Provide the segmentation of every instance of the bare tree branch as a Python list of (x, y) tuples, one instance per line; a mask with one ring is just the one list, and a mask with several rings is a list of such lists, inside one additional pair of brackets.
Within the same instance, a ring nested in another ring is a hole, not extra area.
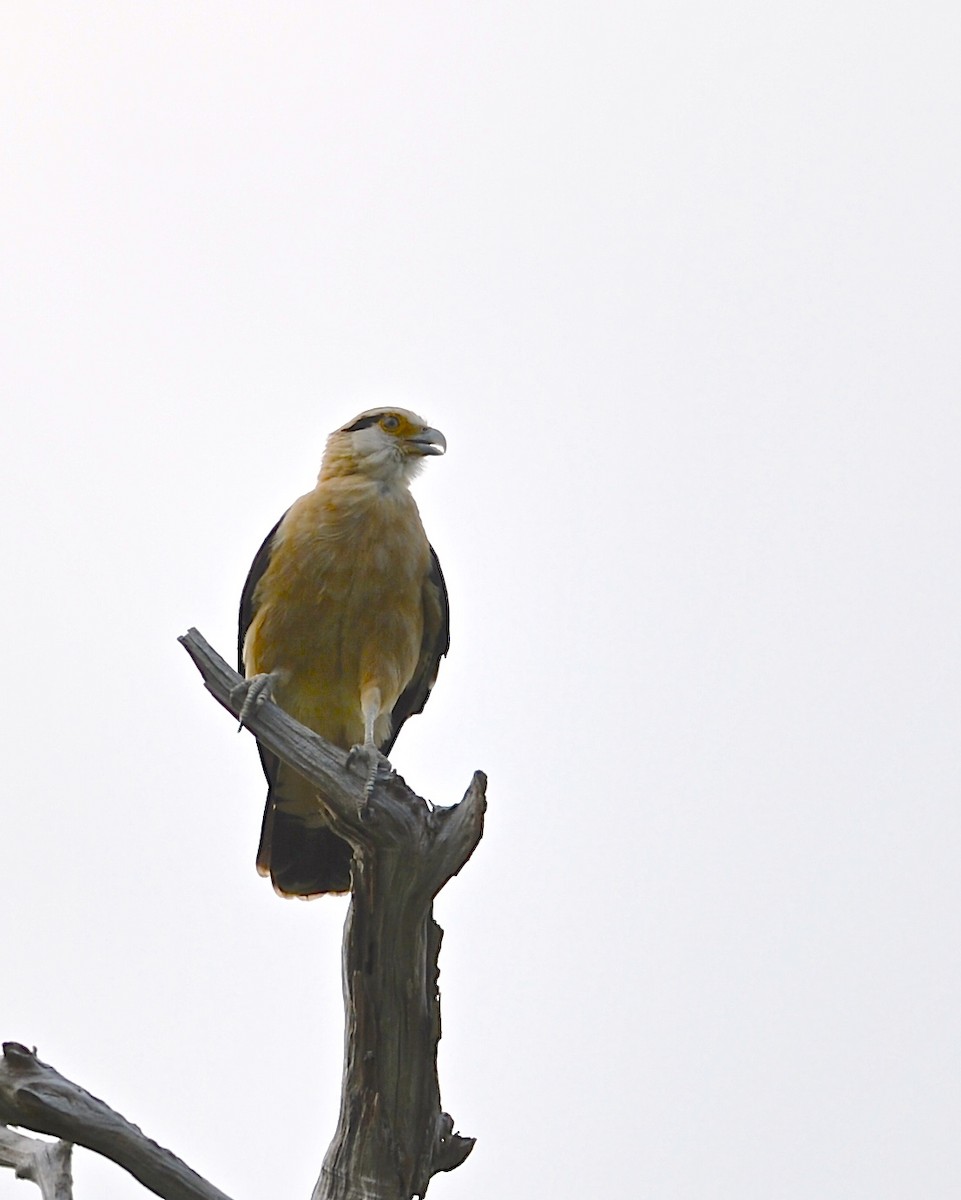
[[(477, 771), (462, 802), (450, 808), (432, 808), (395, 774), (379, 785), (371, 799), (365, 796), (366, 771), (362, 763), (357, 774), (348, 771), (348, 753), (304, 727), (273, 702), (256, 706), (244, 722), (261, 743), (317, 786), (324, 798), (317, 801), (340, 836), (360, 852), (376, 844), (401, 846), (418, 854), (431, 860), (431, 870), (422, 873), (432, 896), (466, 863), (482, 836), (487, 777)], [(241, 679), (194, 628), (179, 638), (201, 674), (208, 691), (237, 718), (244, 699)]]
[(34, 1182), (40, 1189), (43, 1200), (72, 1200), (71, 1143), (63, 1141), (47, 1142), (18, 1133), (5, 1126), (0, 1126), (0, 1166), (10, 1167), (14, 1169), (16, 1177)]
[(197, 1174), (172, 1153), (146, 1137), (141, 1130), (99, 1100), (40, 1060), (35, 1052), (18, 1043), (3, 1043), (3, 1058), (0, 1062), (0, 1121), (81, 1145), (110, 1159), (128, 1171), (146, 1187), (166, 1200), (230, 1200), (225, 1195)]
[[(333, 798), (346, 815), (362, 807), (365, 776), (348, 774), (347, 753), (302, 726), (274, 703), (266, 702), (255, 707), (244, 723), (264, 745)], [(244, 697), (241, 678), (206, 641), (195, 628), (179, 638), (200, 672), (208, 691), (235, 717), (239, 716)]]

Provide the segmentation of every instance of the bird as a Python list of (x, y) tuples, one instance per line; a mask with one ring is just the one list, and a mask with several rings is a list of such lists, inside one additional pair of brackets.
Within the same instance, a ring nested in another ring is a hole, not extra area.
[[(250, 706), (269, 697), (291, 716), (333, 744), (368, 760), (368, 791), (408, 717), (422, 712), (450, 644), (447, 588), (437, 555), (427, 538), (410, 485), (428, 457), (446, 453), (446, 437), (414, 413), (397, 407), (364, 411), (328, 437), (315, 489), (295, 500), (266, 537), (251, 565), (240, 602), (238, 658)], [(256, 865), (281, 896), (308, 898), (350, 890), (352, 850), (326, 825), (317, 801), (317, 788), (258, 742), (268, 790)]]

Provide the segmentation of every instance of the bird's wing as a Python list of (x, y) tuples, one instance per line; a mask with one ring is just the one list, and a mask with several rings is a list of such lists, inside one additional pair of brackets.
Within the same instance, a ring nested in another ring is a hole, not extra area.
[[(282, 516), (268, 534), (258, 551), (251, 565), (243, 590), (240, 604), (238, 642), (238, 672), (245, 677), (244, 650), (245, 637), (256, 614), (254, 597), (257, 586), (270, 561), (275, 535), (284, 517)], [(273, 820), (273, 806), (268, 792), (268, 797), (262, 830), (260, 848), (258, 852), (258, 869), (265, 874), (270, 861)], [(257, 747), (269, 788), (274, 786), (281, 761), (276, 755), (266, 749), (258, 742)]]
[(252, 563), (244, 586), (240, 603), (238, 643), (238, 670), (242, 677), (245, 673), (243, 653), (246, 635), (255, 615), (254, 598), (255, 590), (269, 563), (276, 533), (286, 514), (286, 512), (277, 522), (265, 539), (258, 551)]
[(434, 550), (430, 546), (430, 567), (422, 588), (423, 610), (423, 636), (419, 660), (413, 677), (397, 701), (391, 713), (391, 733), (386, 743), (380, 747), (382, 754), (389, 754), (403, 725), (408, 717), (422, 712), (437, 676), (440, 660), (449, 650), (449, 609), (447, 589), (438, 558)]

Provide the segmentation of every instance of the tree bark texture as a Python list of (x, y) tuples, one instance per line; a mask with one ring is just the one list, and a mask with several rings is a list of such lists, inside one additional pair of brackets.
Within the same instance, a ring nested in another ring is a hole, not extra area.
[[(331, 826), (353, 849), (352, 894), (344, 933), (345, 1061), (339, 1122), (311, 1200), (408, 1200), (425, 1195), (431, 1175), (460, 1166), (475, 1143), (453, 1132), (453, 1120), (441, 1110), (437, 1068), (437, 1046), (441, 1030), (437, 964), (442, 932), (431, 916), (433, 897), (467, 861), (483, 835), (486, 778), (477, 771), (462, 801), (450, 808), (435, 808), (413, 793), (396, 773), (379, 779), (370, 796), (365, 795), (365, 768), (349, 771), (346, 753), (304, 728), (271, 702), (258, 706), (245, 722), (265, 746), (319, 787), (318, 804)], [(215, 698), (236, 716), (245, 698), (242, 681), (193, 629), (181, 639)]]

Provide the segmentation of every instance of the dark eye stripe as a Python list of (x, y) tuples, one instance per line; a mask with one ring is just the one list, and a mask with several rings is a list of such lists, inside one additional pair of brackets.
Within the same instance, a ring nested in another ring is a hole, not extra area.
[(384, 414), (379, 412), (378, 414), (367, 416), (359, 419), (354, 423), (346, 428), (345, 432), (352, 432), (361, 430), (378, 424), (381, 418)]

